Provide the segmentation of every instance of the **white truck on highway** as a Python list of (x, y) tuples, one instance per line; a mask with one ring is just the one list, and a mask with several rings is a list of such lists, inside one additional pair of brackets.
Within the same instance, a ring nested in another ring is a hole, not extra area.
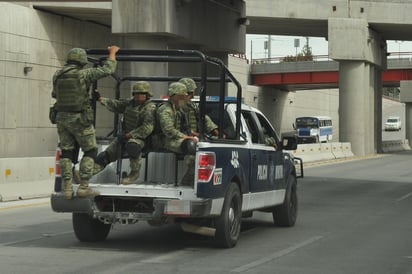
[[(145, 221), (153, 225), (179, 223), (184, 231), (210, 236), (219, 247), (235, 247), (240, 234), (242, 218), (251, 217), (254, 211), (262, 211), (271, 213), (275, 224), (281, 226), (292, 226), (296, 223), (298, 205), (297, 186), (297, 177), (303, 177), (303, 165), (301, 160), (285, 150), (296, 150), (297, 142), (295, 137), (285, 137), (281, 139), (266, 117), (258, 109), (242, 104), (242, 87), (221, 60), (207, 56), (198, 51), (186, 50), (143, 50), (123, 49), (118, 52), (118, 62), (179, 62), (179, 65), (189, 64), (198, 66), (198, 76), (190, 75), (200, 86), (199, 108), (201, 124), (207, 114), (219, 127), (219, 136), (210, 138), (201, 128), (195, 156), (195, 173), (194, 186), (181, 186), (179, 182), (186, 170), (181, 155), (166, 151), (146, 151), (139, 178), (135, 184), (125, 185), (119, 184), (121, 176), (128, 166), (127, 159), (121, 159), (107, 166), (102, 172), (95, 175), (91, 180), (90, 186), (101, 194), (92, 198), (83, 198), (75, 197), (70, 200), (63, 198), (60, 173), (56, 172), (55, 187), (51, 199), (52, 209), (56, 212), (72, 212), (74, 233), (80, 241), (101, 241), (106, 239), (113, 224), (133, 224), (139, 221)], [(117, 82), (115, 97), (119, 97), (121, 83), (140, 80), (172, 82), (189, 75), (163, 76), (127, 76), (113, 75)], [(99, 62), (98, 56), (103, 56), (108, 50), (99, 49), (87, 50), (90, 61)], [(228, 84), (237, 86), (237, 95), (231, 98), (225, 97)], [(98, 138), (100, 150), (104, 149), (111, 137)], [(56, 166), (58, 171), (59, 149), (56, 154)], [(210, 71), (217, 71), (217, 76), (209, 76)], [(115, 131), (118, 117), (114, 117)]]

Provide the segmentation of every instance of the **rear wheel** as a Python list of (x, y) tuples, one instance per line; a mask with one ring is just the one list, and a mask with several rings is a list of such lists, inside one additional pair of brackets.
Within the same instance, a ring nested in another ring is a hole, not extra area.
[(226, 248), (234, 247), (237, 243), (240, 234), (241, 224), (241, 207), (242, 201), (240, 192), (239, 188), (236, 183), (231, 183), (225, 197), (224, 203), (221, 215), (215, 221), (216, 234), (215, 232), (215, 245)]
[(294, 226), (297, 218), (298, 203), (297, 190), (297, 184), (296, 177), (290, 174), (287, 181), (287, 188), (283, 204), (274, 207), (272, 212), (274, 224), (278, 226), (287, 227)]
[(88, 213), (72, 213), (72, 222), (75, 234), (78, 240), (84, 242), (92, 242), (103, 241), (106, 239), (109, 232), (111, 228), (111, 224), (105, 224), (96, 219), (91, 217)]

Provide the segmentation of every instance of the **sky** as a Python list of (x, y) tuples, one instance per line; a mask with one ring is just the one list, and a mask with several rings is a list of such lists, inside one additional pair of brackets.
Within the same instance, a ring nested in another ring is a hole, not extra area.
[[(279, 36), (271, 35), (271, 58), (282, 57), (290, 55), (295, 56), (297, 48), (298, 53), (302, 52), (303, 47), (306, 43), (306, 37), (298, 36)], [(268, 41), (268, 35), (246, 35), (246, 55), (247, 59), (251, 59), (251, 54), (253, 59), (268, 58), (268, 50), (264, 48), (265, 41)], [(313, 55), (328, 55), (328, 43), (325, 38), (313, 37), (309, 37), (309, 46), (311, 47)], [(387, 42), (388, 52), (412, 52), (412, 41), (395, 41), (391, 40)], [(299, 39), (299, 47), (295, 48), (295, 39)]]

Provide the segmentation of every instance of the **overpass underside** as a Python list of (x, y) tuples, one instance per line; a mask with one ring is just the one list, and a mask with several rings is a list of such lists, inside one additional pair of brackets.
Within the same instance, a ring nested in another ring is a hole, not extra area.
[[(269, 0), (246, 1), (246, 13), (251, 22), (246, 33), (282, 35), (292, 35), (324, 37), (328, 40), (329, 57), (338, 62), (339, 66), (338, 72), (329, 74), (323, 73), (294, 74), (295, 78), (310, 78), (313, 86), (318, 85), (332, 86), (337, 83), (339, 90), (339, 141), (352, 143), (352, 148), (355, 155), (362, 156), (381, 152), (382, 142), (381, 132), (382, 128), (382, 87), (385, 83), (382, 76), (387, 69), (387, 53), (386, 40), (410, 40), (412, 29), (412, 20), (409, 14), (412, 10), (412, 2), (405, 0), (390, 1), (378, 0), (369, 1), (345, 0), (338, 0), (334, 1), (324, 0), (311, 1), (303, 0), (290, 1), (284, 0), (273, 1)], [(299, 83), (287, 82), (287, 74), (276, 75), (284, 80), (283, 88), (299, 88)], [(269, 80), (267, 74), (259, 79), (255, 78), (256, 82)], [(406, 120), (406, 128), (410, 127), (410, 122)], [(393, 86), (393, 80), (386, 83)]]

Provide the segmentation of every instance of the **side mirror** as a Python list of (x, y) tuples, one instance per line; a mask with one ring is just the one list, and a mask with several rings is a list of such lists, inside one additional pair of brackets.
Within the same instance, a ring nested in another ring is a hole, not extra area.
[(296, 150), (297, 148), (298, 143), (297, 138), (296, 136), (286, 136), (282, 138), (282, 149), (287, 150)]
[(295, 131), (296, 129), (295, 123), (292, 123), (292, 126)]

